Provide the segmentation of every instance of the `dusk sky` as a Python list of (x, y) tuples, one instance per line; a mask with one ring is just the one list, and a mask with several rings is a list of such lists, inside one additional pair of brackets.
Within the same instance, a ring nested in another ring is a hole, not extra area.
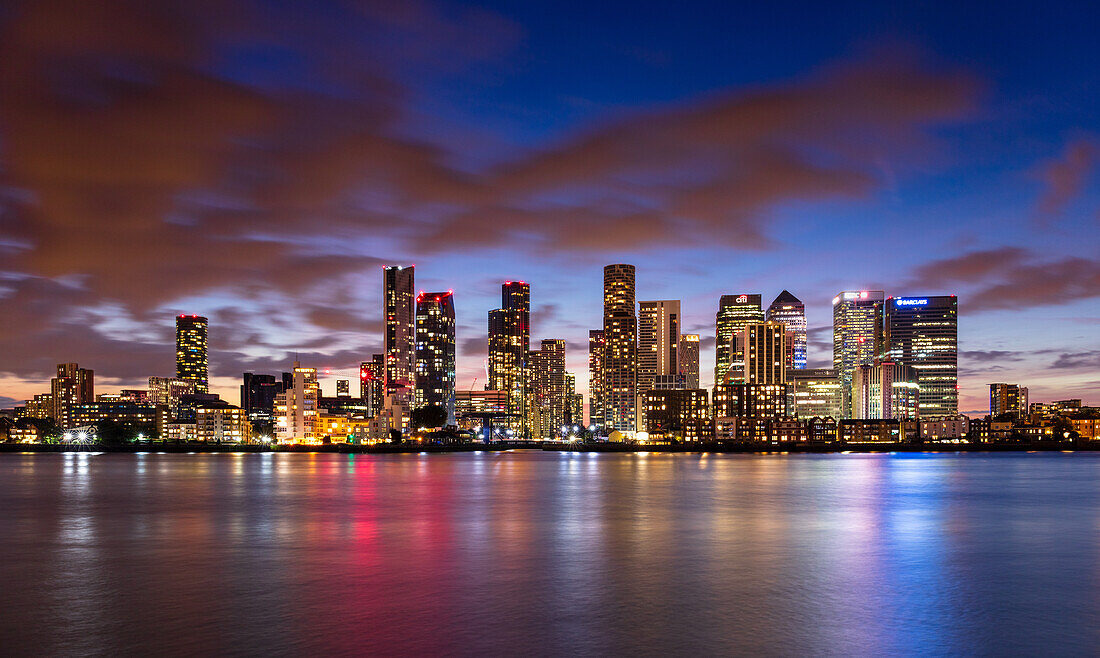
[(586, 392), (587, 331), (601, 326), (602, 266), (620, 261), (637, 265), (637, 299), (682, 299), (685, 331), (703, 334), (702, 386), (711, 386), (715, 312), (722, 293), (761, 293), (766, 305), (785, 288), (807, 303), (811, 368), (831, 365), (831, 299), (840, 290), (883, 289), (889, 295), (958, 294), (961, 412), (986, 413), (990, 381), (1029, 385), (1032, 401), (1077, 397), (1100, 404), (1100, 8), (1093, 2), (910, 3), (414, 2), (33, 1), (0, 6), (0, 407), (48, 390), (55, 363), (73, 361), (95, 370), (97, 392), (144, 386), (148, 375), (174, 375), (173, 315), (183, 312), (209, 316), (212, 389), (236, 404), (241, 373), (286, 371), (294, 359), (333, 373), (321, 381), (326, 394), (381, 347), (382, 265), (415, 263), (417, 290), (455, 290), (459, 389), (485, 386), (486, 313), (499, 305), (502, 280), (531, 283), (532, 337), (568, 340), (568, 366)]

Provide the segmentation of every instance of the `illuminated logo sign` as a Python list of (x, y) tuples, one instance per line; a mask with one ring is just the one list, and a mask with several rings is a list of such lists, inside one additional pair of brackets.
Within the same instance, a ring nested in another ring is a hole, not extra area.
[(929, 300), (926, 298), (902, 298), (894, 301), (897, 306), (923, 306), (928, 304)]
[(746, 295), (740, 295), (736, 300), (737, 303), (747, 303), (748, 301), (748, 296)]

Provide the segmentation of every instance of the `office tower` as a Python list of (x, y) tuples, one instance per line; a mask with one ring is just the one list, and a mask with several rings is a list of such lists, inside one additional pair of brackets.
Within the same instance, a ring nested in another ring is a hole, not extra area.
[(699, 374), (700, 335), (696, 334), (681, 334), (677, 354), (679, 369), (679, 374), (683, 377), (685, 389), (700, 389)]
[(176, 319), (176, 378), (195, 382), (195, 393), (208, 393), (208, 358), (207, 335), (208, 322), (207, 318), (195, 315), (179, 315)]
[(292, 377), (292, 385), (283, 392), (276, 395), (275, 408), (275, 434), (280, 443), (320, 443), (321, 439), (316, 433), (317, 424), (319, 389), (315, 368), (303, 368), (300, 363), (295, 362)]
[(502, 286), (502, 307), (488, 312), (488, 390), (505, 391), (508, 395), (508, 417), (499, 424), (518, 432), (520, 436), (526, 436), (529, 430), (527, 426), (527, 363), (530, 350), (530, 286), (521, 281), (507, 281)]
[(676, 300), (639, 301), (637, 357), (637, 389), (640, 394), (653, 389), (656, 378), (660, 376), (673, 376), (679, 374), (678, 355), (680, 332), (680, 301)]
[(852, 402), (852, 415), (854, 419), (876, 419), (915, 420), (919, 419), (919, 386), (913, 369), (903, 364), (890, 362), (881, 362), (873, 365), (862, 365), (857, 367), (853, 374), (851, 398)]
[(920, 395), (920, 418), (925, 419), (956, 415), (958, 411), (957, 351), (957, 297), (953, 296), (891, 297), (886, 303), (883, 339), (882, 359), (908, 365), (915, 371)]
[(596, 426), (602, 428), (604, 424), (603, 359), (606, 348), (606, 344), (603, 330), (589, 330), (589, 413), (588, 420), (589, 426)]
[(604, 267), (604, 333), (605, 347), (603, 363), (604, 425), (607, 431), (634, 431), (636, 423), (637, 350), (637, 317), (635, 311), (635, 266), (626, 264), (614, 264)]
[(385, 371), (383, 354), (374, 354), (371, 361), (365, 361), (360, 364), (360, 396), (367, 409), (367, 416), (373, 418), (380, 413), (384, 400), (384, 383)]
[(276, 379), (275, 375), (255, 374), (246, 371), (243, 375), (243, 383), (241, 387), (241, 406), (247, 419), (251, 424), (256, 432), (267, 435), (274, 431), (274, 404), (276, 396), (284, 390), (281, 381)]
[(807, 364), (807, 323), (804, 304), (787, 290), (783, 290), (770, 305), (767, 312), (767, 320), (783, 323), (792, 335), (792, 339), (788, 345), (789, 361), (785, 366), (789, 369), (805, 369)]
[(1021, 419), (1027, 415), (1029, 406), (1028, 401), (1028, 387), (1022, 387), (1017, 384), (993, 383), (990, 387), (990, 416), (994, 418), (1009, 414)]
[(642, 408), (640, 427), (651, 435), (657, 434), (668, 435), (688, 441), (697, 441), (707, 437), (710, 433), (711, 423), (707, 391), (703, 389), (679, 389), (677, 390), (651, 390), (641, 394)]
[(51, 380), (51, 414), (58, 426), (63, 429), (68, 429), (73, 426), (72, 421), (72, 414), (75, 406), (89, 404), (95, 402), (94, 389), (94, 371), (89, 369), (82, 369), (75, 363), (63, 363), (57, 365), (57, 376)]
[(743, 381), (743, 361), (742, 350), (736, 343), (742, 327), (749, 322), (765, 322), (765, 314), (761, 307), (761, 294), (741, 294), (739, 295), (724, 295), (720, 298), (719, 307), (716, 317), (716, 336), (715, 355), (716, 361), (714, 377), (715, 384)]
[(336, 393), (337, 397), (350, 397), (350, 381), (346, 379), (338, 379), (336, 383)]
[(576, 378), (574, 374), (570, 372), (565, 372), (566, 392), (568, 403), (568, 412), (566, 417), (565, 424), (571, 426), (584, 426), (583, 407), (583, 396), (576, 391)]
[(748, 323), (743, 325), (737, 342), (743, 357), (742, 381), (751, 384), (786, 384), (786, 361), (788, 332), (782, 323), (773, 321)]
[(835, 371), (831, 369), (803, 369), (788, 372), (789, 396), (789, 408), (794, 416), (804, 419), (817, 417), (838, 419), (840, 417), (843, 399), (840, 380)]
[(851, 384), (853, 371), (860, 365), (872, 365), (879, 354), (882, 331), (884, 291), (843, 291), (833, 298), (833, 369), (841, 379), (842, 393), (842, 417), (851, 418)]
[(436, 406), (446, 410), (446, 425), (454, 425), (455, 370), (456, 366), (455, 312), (452, 291), (422, 293), (417, 297), (416, 310), (416, 408)]

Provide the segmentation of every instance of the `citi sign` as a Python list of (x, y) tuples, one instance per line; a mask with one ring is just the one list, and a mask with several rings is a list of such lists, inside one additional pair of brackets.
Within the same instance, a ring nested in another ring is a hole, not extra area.
[(929, 300), (926, 298), (916, 298), (904, 299), (905, 298), (895, 300), (896, 306), (923, 306), (928, 304)]

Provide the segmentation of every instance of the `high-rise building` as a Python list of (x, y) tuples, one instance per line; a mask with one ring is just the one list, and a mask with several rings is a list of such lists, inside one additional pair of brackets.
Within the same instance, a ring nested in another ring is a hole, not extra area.
[(925, 419), (958, 414), (957, 346), (957, 297), (952, 296), (894, 297), (887, 299), (883, 335), (882, 359), (904, 364), (913, 368), (919, 385), (920, 405), (920, 417)]
[(653, 389), (656, 378), (661, 376), (679, 375), (678, 353), (680, 334), (680, 300), (639, 301), (637, 357), (637, 389), (640, 394)]
[(749, 322), (765, 322), (765, 315), (761, 305), (761, 295), (757, 294), (721, 295), (716, 319), (716, 337), (715, 354), (716, 362), (714, 376), (715, 384), (730, 382), (739, 382), (743, 380), (743, 357), (741, 348), (736, 344), (742, 327)]
[(804, 419), (808, 419), (816, 417), (838, 419), (841, 415), (843, 397), (840, 380), (835, 371), (831, 369), (804, 369), (788, 371), (789, 397), (789, 408), (794, 416)]
[(176, 319), (176, 378), (195, 382), (195, 393), (208, 393), (208, 353), (207, 338), (208, 322), (207, 318), (196, 315), (178, 315)]
[(374, 354), (371, 361), (365, 361), (360, 364), (360, 396), (367, 409), (367, 416), (373, 418), (379, 414), (383, 406), (385, 393), (384, 388), (385, 375), (384, 354)]
[(604, 423), (603, 366), (603, 360), (606, 347), (604, 332), (600, 330), (589, 330), (589, 358), (588, 362), (589, 370), (589, 425), (603, 427)]
[(1017, 384), (993, 383), (990, 387), (990, 416), (995, 418), (1006, 414), (1010, 414), (1018, 418), (1022, 418), (1027, 415), (1029, 407), (1028, 400), (1028, 387), (1022, 387)]
[(770, 305), (767, 311), (767, 320), (783, 323), (792, 335), (788, 348), (789, 358), (787, 369), (804, 369), (807, 365), (807, 323), (804, 304), (787, 290), (783, 290)]
[(314, 444), (322, 442), (317, 432), (318, 401), (320, 396), (320, 391), (315, 368), (305, 368), (295, 361), (292, 378), (292, 386), (276, 396), (275, 407), (275, 433), (280, 443), (307, 443)]
[(603, 315), (605, 348), (603, 362), (604, 428), (608, 431), (634, 431), (636, 423), (637, 353), (637, 318), (635, 310), (635, 266), (627, 264), (615, 264), (604, 267), (604, 311)]
[(851, 398), (852, 402), (852, 416), (856, 419), (874, 419), (919, 420), (919, 385), (913, 369), (903, 364), (890, 362), (881, 362), (873, 365), (862, 365), (857, 367), (853, 374)]
[(455, 409), (454, 405), (456, 366), (455, 312), (452, 291), (422, 293), (417, 297), (416, 312), (416, 407), (438, 406), (445, 410), (448, 425), (455, 425)]
[(350, 397), (350, 380), (344, 379), (338, 379), (336, 383), (336, 396), (342, 398)]
[(241, 406), (247, 419), (255, 431), (268, 435), (274, 431), (274, 404), (276, 396), (283, 391), (282, 382), (276, 379), (275, 375), (255, 374), (247, 372), (243, 374), (243, 383), (241, 387)]
[(384, 377), (385, 390), (395, 408), (400, 410), (396, 429), (403, 431), (409, 429), (413, 393), (415, 386), (415, 336), (414, 267), (388, 266), (383, 269), (384, 337), (385, 370)]
[(507, 281), (502, 286), (502, 308), (489, 311), (488, 320), (488, 389), (502, 391), (508, 394), (508, 418), (501, 422), (500, 426), (509, 428), (523, 436), (529, 433), (527, 404), (528, 396), (526, 391), (528, 380), (527, 365), (530, 349), (530, 286), (524, 281)]
[(576, 378), (574, 374), (570, 372), (565, 372), (566, 392), (568, 403), (568, 411), (565, 424), (571, 426), (584, 426), (583, 407), (583, 396), (576, 392)]
[(788, 331), (782, 323), (773, 321), (745, 323), (740, 330), (740, 337), (736, 339), (743, 361), (742, 382), (753, 384), (786, 384), (786, 364)]
[(565, 339), (543, 339), (539, 353), (536, 383), (534, 387), (536, 406), (544, 411), (542, 422), (542, 437), (553, 438), (559, 436), (560, 428), (567, 424), (567, 416), (571, 402), (565, 367)]
[(881, 344), (884, 296), (884, 291), (843, 291), (833, 298), (833, 369), (841, 379), (842, 401), (842, 417), (851, 418), (851, 383), (854, 370), (861, 365), (873, 365), (878, 355)]
[(93, 403), (95, 399), (94, 390), (94, 370), (80, 368), (77, 363), (63, 363), (57, 365), (57, 376), (51, 380), (51, 394), (52, 416), (60, 428), (67, 429), (73, 427), (72, 414), (74, 407)]
[(679, 369), (679, 374), (684, 378), (684, 389), (700, 389), (699, 373), (700, 361), (700, 336), (696, 334), (681, 334), (677, 353)]

